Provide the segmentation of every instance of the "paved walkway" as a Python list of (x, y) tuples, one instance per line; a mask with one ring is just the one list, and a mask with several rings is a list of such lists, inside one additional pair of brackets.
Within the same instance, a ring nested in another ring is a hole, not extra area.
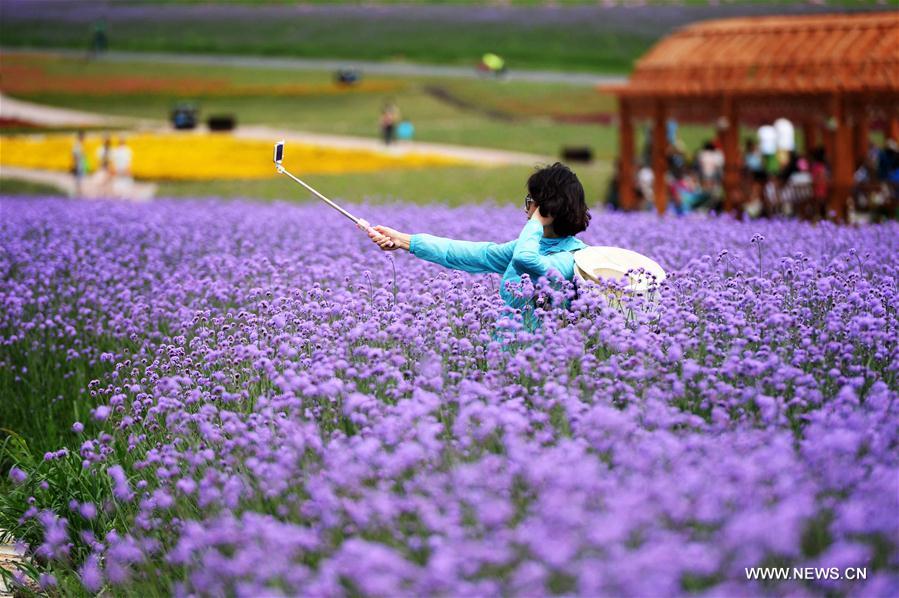
[[(94, 60), (114, 62), (144, 62), (170, 64), (186, 64), (210, 66), (229, 66), (294, 70), (334, 71), (341, 68), (353, 68), (369, 74), (403, 76), (438, 77), (477, 79), (486, 77), (471, 67), (466, 67), (413, 63), (383, 62), (348, 59), (312, 59), (280, 57), (142, 52), (110, 51)], [(584, 86), (626, 82), (626, 77), (617, 75), (530, 70), (511, 70), (505, 75), (504, 80), (537, 83), (551, 83)], [(60, 49), (46, 49), (0, 48), (4, 54), (33, 53), (72, 57), (84, 57), (84, 50)]]
[(71, 127), (86, 126), (90, 127), (105, 126), (115, 127), (124, 126), (129, 127), (138, 126), (142, 121), (138, 119), (111, 116), (44, 105), (16, 99), (0, 93), (0, 117), (19, 120), (50, 127)]
[(333, 148), (364, 150), (389, 155), (397, 156), (421, 154), (430, 155), (437, 155), (488, 166), (519, 165), (531, 166), (553, 160), (547, 156), (484, 148), (460, 146), (425, 142), (405, 141), (397, 141), (386, 147), (379, 139), (360, 137), (331, 135), (279, 129), (259, 125), (239, 126), (234, 132), (235, 137), (276, 141), (281, 139)]

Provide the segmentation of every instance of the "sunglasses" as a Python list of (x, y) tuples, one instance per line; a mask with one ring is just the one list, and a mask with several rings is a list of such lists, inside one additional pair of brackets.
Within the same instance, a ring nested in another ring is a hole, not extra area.
[(526, 211), (529, 211), (530, 209), (531, 204), (535, 202), (537, 200), (535, 200), (528, 194), (525, 199), (525, 207)]

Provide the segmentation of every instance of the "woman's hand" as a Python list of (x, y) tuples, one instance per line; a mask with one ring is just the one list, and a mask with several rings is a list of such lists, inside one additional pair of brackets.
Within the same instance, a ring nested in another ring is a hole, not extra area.
[(360, 218), (356, 223), (358, 228), (368, 233), (369, 237), (383, 250), (393, 250), (398, 248), (389, 237), (383, 235), (375, 231), (368, 221)]
[(369, 237), (385, 251), (394, 250), (400, 248), (408, 250), (410, 249), (411, 236), (388, 227), (379, 225), (372, 228), (373, 232), (369, 230)]
[(541, 225), (545, 227), (551, 225), (554, 219), (553, 215), (545, 217), (540, 214), (540, 210), (539, 206), (534, 209), (530, 219), (538, 221)]

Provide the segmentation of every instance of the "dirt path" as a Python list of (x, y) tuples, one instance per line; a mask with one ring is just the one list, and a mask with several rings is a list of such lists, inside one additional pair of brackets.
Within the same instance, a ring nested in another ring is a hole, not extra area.
[(80, 126), (93, 127), (101, 126), (120, 127), (134, 127), (144, 125), (149, 125), (153, 122), (145, 120), (111, 116), (44, 105), (21, 100), (0, 94), (0, 117), (22, 121), (49, 127), (76, 127)]

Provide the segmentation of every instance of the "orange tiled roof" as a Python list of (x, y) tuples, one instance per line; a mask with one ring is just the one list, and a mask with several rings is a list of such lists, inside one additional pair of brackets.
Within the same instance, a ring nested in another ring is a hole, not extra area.
[(638, 61), (635, 70), (626, 85), (603, 88), (624, 95), (699, 95), (729, 93), (739, 94), (849, 92), (899, 92), (899, 12), (740, 18), (700, 22), (686, 27), (661, 40)]

